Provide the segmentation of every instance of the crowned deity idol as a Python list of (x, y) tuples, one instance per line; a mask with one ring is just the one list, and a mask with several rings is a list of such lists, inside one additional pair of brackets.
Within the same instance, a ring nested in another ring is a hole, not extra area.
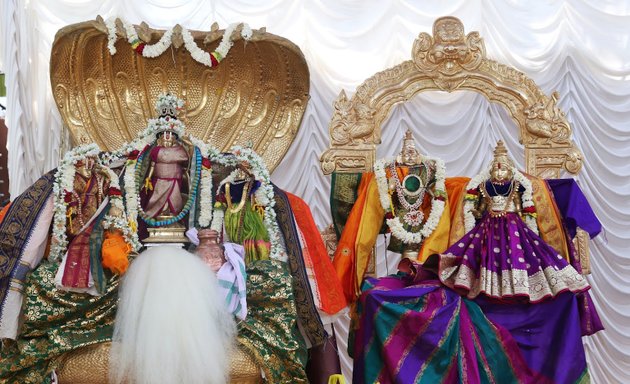
[[(130, 238), (125, 239), (121, 230), (127, 226), (124, 213), (118, 177), (112, 170), (102, 164), (98, 156), (100, 149), (95, 143), (77, 146), (66, 154), (57, 171), (55, 185), (55, 214), (53, 222), (53, 235), (49, 260), (62, 260), (55, 281), (58, 289), (80, 292), (87, 292), (93, 295), (101, 295), (104, 289), (102, 278), (102, 267), (109, 268), (113, 273), (123, 274), (128, 264), (127, 256), (131, 250)], [(104, 258), (99, 257), (103, 247), (108, 249)]]
[(374, 166), (374, 174), (363, 174), (357, 200), (349, 216), (339, 242), (333, 262), (344, 287), (344, 292), (348, 301), (354, 301), (360, 293), (360, 284), (367, 269), (368, 262), (383, 222), (391, 236), (388, 249), (420, 263), (432, 253), (444, 251), (448, 246), (449, 219), (448, 201), (445, 186), (445, 166), (442, 160), (421, 155), (415, 144), (411, 131), (405, 133), (401, 151), (396, 158), (378, 160)]
[[(126, 187), (127, 198), (127, 209), (133, 222), (137, 220), (142, 222), (138, 228), (139, 234), (145, 243), (173, 242), (178, 243), (186, 242), (184, 218), (188, 215), (194, 203), (197, 192), (201, 165), (199, 151), (184, 141), (185, 125), (178, 117), (184, 106), (184, 101), (169, 93), (159, 95), (155, 105), (159, 118), (149, 120), (147, 128), (134, 143), (137, 148), (128, 154), (126, 183), (132, 183), (133, 187)], [(145, 231), (150, 235), (145, 238)]]
[(446, 285), (471, 298), (481, 294), (501, 300), (513, 299), (528, 302), (538, 302), (566, 291), (578, 293), (588, 290), (590, 286), (584, 277), (562, 257), (560, 253), (539, 238), (531, 181), (515, 168), (502, 141), (499, 141), (494, 151), (494, 157), (488, 169), (472, 179), (468, 185), (465, 198), (464, 215), (467, 233), (442, 254), (432, 256), (425, 266), (432, 265), (436, 256), (439, 260), (437, 270), (440, 280)]

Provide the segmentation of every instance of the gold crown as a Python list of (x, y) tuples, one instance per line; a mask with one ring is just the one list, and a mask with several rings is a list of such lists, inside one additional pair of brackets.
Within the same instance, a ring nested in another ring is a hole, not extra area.
[(492, 164), (500, 163), (506, 165), (510, 167), (514, 167), (514, 164), (510, 157), (509, 157), (507, 149), (504, 145), (503, 141), (499, 140), (496, 145), (494, 152), (494, 158)]
[(155, 106), (159, 117), (164, 117), (168, 116), (177, 119), (180, 111), (184, 105), (184, 101), (171, 93), (167, 92), (168, 93), (163, 93), (158, 96)]

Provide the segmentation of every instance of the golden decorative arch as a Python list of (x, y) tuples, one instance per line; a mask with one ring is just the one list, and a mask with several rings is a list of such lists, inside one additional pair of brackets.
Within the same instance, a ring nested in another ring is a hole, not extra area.
[[(183, 45), (182, 29), (179, 25), (174, 28), (173, 45), (161, 56), (148, 59), (136, 53), (128, 42), (125, 30), (118, 19), (116, 53), (113, 57), (108, 50), (108, 32), (104, 20), (99, 17), (95, 20), (67, 26), (57, 33), (51, 53), (51, 79), (54, 98), (75, 143), (95, 142), (105, 150), (118, 149), (123, 143), (131, 140), (146, 127), (147, 119), (155, 117), (154, 102), (159, 93), (169, 91), (184, 99), (186, 110), (182, 118), (189, 133), (225, 151), (235, 144), (248, 145), (261, 154), (270, 170), (274, 169), (284, 156), (296, 135), (309, 97), (309, 70), (301, 50), (287, 39), (268, 33), (264, 29), (254, 30), (252, 38), (246, 42), (241, 38), (239, 27), (233, 34), (234, 44), (228, 55), (218, 66), (210, 68), (194, 60)], [(218, 45), (224, 33), (215, 23), (210, 32), (191, 31), (197, 44), (207, 51), (213, 51)], [(143, 23), (136, 27), (140, 39), (147, 43), (156, 43), (165, 31), (152, 29)]]
[(374, 75), (360, 85), (350, 100), (343, 90), (334, 103), (334, 113), (329, 125), (331, 142), (330, 147), (320, 158), (322, 170), (326, 175), (333, 172), (348, 173), (363, 172), (370, 169), (375, 160), (376, 145), (380, 144), (381, 128), (395, 105), (407, 101), (420, 92), (436, 90), (450, 92), (464, 90), (480, 93), (490, 101), (503, 105), (519, 127), (519, 142), (525, 146), (526, 172), (544, 178), (558, 178), (563, 168), (575, 175), (582, 167), (582, 154), (571, 139), (571, 128), (564, 114), (557, 105), (559, 96), (556, 91), (548, 97), (533, 81), (520, 71), (487, 58), (483, 41), (478, 32), (472, 32), (465, 36), (463, 23), (455, 17), (448, 16), (437, 19), (433, 26), (433, 37), (423, 31), (414, 42), (411, 59)]

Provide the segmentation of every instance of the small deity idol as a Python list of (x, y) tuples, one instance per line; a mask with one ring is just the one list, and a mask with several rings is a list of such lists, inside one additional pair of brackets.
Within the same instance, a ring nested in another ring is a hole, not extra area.
[(71, 191), (66, 191), (65, 201), (67, 204), (67, 222), (66, 231), (70, 241), (81, 232), (81, 231), (94, 215), (106, 196), (109, 186), (109, 180), (100, 167), (95, 166), (97, 162), (96, 155), (91, 155), (79, 160), (75, 164), (75, 175), (73, 183), (73, 187)]
[(181, 212), (184, 205), (182, 194), (184, 174), (189, 161), (189, 155), (185, 148), (179, 143), (177, 134), (173, 131), (165, 130), (157, 134), (157, 144), (152, 148), (149, 156), (151, 161), (148, 173), (145, 179), (144, 189), (150, 196), (148, 201), (144, 209), (146, 216), (153, 218), (160, 216), (175, 216)]
[[(118, 177), (112, 170), (101, 164), (97, 156), (100, 150), (95, 144), (77, 146), (65, 156), (58, 169), (55, 182), (57, 187), (53, 230), (54, 234), (49, 259), (61, 259), (61, 264), (55, 279), (58, 289), (85, 292), (95, 295), (101, 294), (104, 288), (103, 281), (99, 280), (102, 275), (102, 266), (116, 273), (123, 274), (128, 264), (127, 256), (131, 249), (127, 239), (123, 236), (121, 231), (127, 224), (121, 199), (121, 192), (119, 188)], [(102, 263), (94, 264), (93, 249), (100, 250), (103, 243), (108, 243), (107, 250), (112, 250), (115, 257), (102, 258)], [(115, 246), (110, 245), (115, 240)]]
[[(444, 188), (444, 171), (442, 162), (422, 156), (417, 148), (410, 129), (405, 134), (400, 154), (396, 157), (396, 161), (385, 164), (380, 161), (378, 167), (375, 166), (375, 175), (381, 184), (383, 177), (387, 178), (388, 199), (390, 202), (385, 206), (387, 223), (393, 237), (390, 243), (389, 249), (396, 252), (400, 252), (406, 257), (417, 259), (424, 239), (432, 234), (443, 212), (444, 200), (434, 204), (434, 198), (444, 199), (446, 195)], [(380, 169), (384, 167), (385, 175)], [(436, 187), (439, 180), (440, 187)]]
[(488, 170), (473, 178), (467, 186), (464, 208), (464, 214), (467, 233), (442, 254), (434, 254), (427, 260), (426, 267), (436, 269), (442, 282), (472, 299), (480, 294), (503, 300), (513, 299), (528, 302), (538, 302), (566, 291), (579, 293), (590, 289), (588, 282), (557, 251), (542, 240), (538, 235), (535, 209), (532, 196), (532, 185), (528, 178), (516, 169), (503, 144), (500, 140), (494, 152), (494, 158)]

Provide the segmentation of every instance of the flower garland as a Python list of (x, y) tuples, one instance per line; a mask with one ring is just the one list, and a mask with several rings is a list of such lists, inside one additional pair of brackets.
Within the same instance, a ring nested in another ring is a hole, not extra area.
[(53, 185), (54, 206), (53, 229), (49, 258), (52, 260), (60, 260), (65, 253), (68, 243), (66, 231), (67, 209), (68, 202), (66, 200), (66, 196), (70, 195), (74, 188), (74, 180), (76, 171), (75, 167), (76, 163), (89, 157), (94, 157), (98, 156), (100, 149), (97, 144), (92, 143), (90, 144), (77, 146), (65, 154), (58, 167)]
[(466, 234), (474, 227), (476, 220), (472, 212), (479, 198), (479, 192), (478, 187), (484, 182), (490, 178), (490, 171), (491, 167), (485, 169), (470, 180), (466, 187), (466, 193), (464, 197), (464, 225)]
[[(225, 30), (221, 41), (215, 51), (209, 53), (200, 48), (195, 42), (192, 34), (187, 28), (182, 28), (181, 32), (184, 42), (185, 48), (190, 52), (193, 59), (198, 62), (209, 67), (215, 67), (225, 58), (233, 45), (231, 38), (232, 33), (238, 27), (239, 23), (235, 23), (229, 25)], [(144, 57), (151, 58), (157, 57), (164, 53), (171, 44), (174, 31), (173, 27), (166, 31), (157, 43), (150, 45), (141, 41), (138, 36), (134, 26), (125, 20), (119, 19), (125, 29), (129, 43), (136, 52)], [(106, 21), (106, 25), (108, 32), (108, 50), (112, 56), (116, 53), (115, 43), (117, 39), (116, 28), (116, 18), (111, 18)], [(242, 23), (241, 35), (243, 39), (247, 41), (251, 39), (253, 32), (248, 24)]]
[[(472, 212), (479, 198), (479, 186), (490, 178), (490, 166), (470, 180), (466, 188), (464, 208), (464, 219), (465, 231), (468, 232), (473, 229), (476, 221)], [(522, 214), (524, 217), (524, 221), (529, 228), (538, 235), (538, 228), (536, 220), (537, 215), (533, 200), (532, 184), (528, 178), (514, 167), (510, 167), (513, 176), (513, 180), (519, 183), (524, 189), (522, 196)]]
[[(434, 159), (425, 157), (422, 161), (433, 162), (436, 169), (435, 178), (435, 186), (434, 195), (432, 199), (430, 213), (426, 221), (422, 227), (418, 232), (410, 232), (406, 230), (400, 218), (394, 215), (393, 203), (389, 190), (385, 168), (396, 159), (382, 159), (377, 161), (374, 166), (374, 171), (378, 186), (379, 197), (382, 207), (385, 211), (386, 222), (393, 236), (400, 240), (406, 244), (419, 244), (434, 232), (444, 211), (446, 195), (445, 182), (446, 174), (444, 162), (440, 159)], [(395, 174), (391, 177), (397, 177)]]
[[(118, 175), (113, 170), (106, 168), (109, 175), (110, 183), (109, 193), (110, 205), (111, 203), (110, 211), (103, 219), (102, 225), (104, 229), (116, 229), (121, 231), (127, 243), (131, 245), (134, 251), (138, 251), (142, 246), (139, 241), (137, 236), (137, 232), (133, 231), (128, 224), (129, 222), (124, 208)], [(120, 213), (120, 215), (111, 215), (112, 208)]]
[(219, 158), (220, 154), (219, 150), (212, 146), (204, 142), (191, 135), (188, 138), (193, 145), (198, 148), (202, 157), (202, 166), (200, 186), (200, 197), (199, 202), (200, 210), (198, 218), (198, 223), (201, 228), (209, 228), (221, 233), (223, 221), (222, 222), (223, 211), (219, 210), (215, 203), (215, 209), (213, 209), (212, 196), (212, 160)]

